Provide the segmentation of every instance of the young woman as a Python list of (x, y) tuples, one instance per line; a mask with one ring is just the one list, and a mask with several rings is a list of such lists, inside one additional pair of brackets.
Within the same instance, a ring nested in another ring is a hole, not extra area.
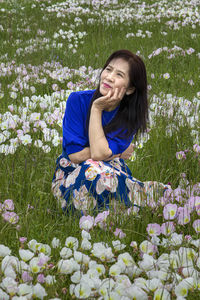
[(122, 202), (129, 207), (133, 205), (141, 205), (142, 199), (147, 197), (152, 193), (152, 189), (158, 186), (165, 190), (166, 186), (153, 182), (143, 183), (132, 177), (131, 173), (124, 160), (130, 158), (134, 149), (131, 143), (138, 130), (142, 132), (146, 130), (148, 115), (147, 86), (147, 82), (145, 65), (140, 57), (127, 50), (120, 50), (115, 52), (109, 57), (104, 66), (100, 75), (99, 85), (96, 90), (92, 90), (76, 92), (71, 93), (67, 101), (65, 114), (63, 121), (63, 151), (57, 160), (57, 164), (52, 183), (52, 189), (53, 193), (60, 203), (63, 209), (77, 209), (83, 212), (93, 209), (107, 209), (112, 201), (118, 201)]

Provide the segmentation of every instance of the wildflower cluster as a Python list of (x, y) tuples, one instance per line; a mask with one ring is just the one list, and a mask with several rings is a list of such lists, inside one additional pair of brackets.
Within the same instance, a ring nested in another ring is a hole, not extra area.
[(4, 221), (8, 222), (12, 224), (14, 224), (18, 223), (19, 219), (19, 218), (18, 214), (14, 212), (15, 207), (12, 199), (7, 199), (2, 203), (0, 203), (0, 213)]

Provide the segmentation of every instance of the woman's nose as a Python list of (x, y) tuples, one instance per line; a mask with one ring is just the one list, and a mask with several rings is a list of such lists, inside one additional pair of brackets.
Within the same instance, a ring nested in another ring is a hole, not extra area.
[(107, 79), (111, 81), (113, 81), (113, 73), (111, 72), (110, 71), (107, 75)]

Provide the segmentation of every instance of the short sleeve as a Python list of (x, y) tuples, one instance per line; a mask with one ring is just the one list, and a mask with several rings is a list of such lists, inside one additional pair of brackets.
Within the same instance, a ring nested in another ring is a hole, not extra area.
[(67, 155), (77, 152), (81, 151), (87, 144), (88, 143), (88, 139), (85, 133), (85, 125), (87, 113), (87, 105), (85, 105), (85, 108), (81, 103), (81, 94), (74, 92), (72, 93), (71, 93), (67, 101), (66, 106), (65, 114), (63, 120), (63, 149)]

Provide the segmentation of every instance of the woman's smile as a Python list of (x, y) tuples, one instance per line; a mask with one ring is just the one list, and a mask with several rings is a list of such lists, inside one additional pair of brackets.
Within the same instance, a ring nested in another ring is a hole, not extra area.
[(105, 83), (103, 83), (103, 86), (108, 89), (112, 88), (109, 84)]

